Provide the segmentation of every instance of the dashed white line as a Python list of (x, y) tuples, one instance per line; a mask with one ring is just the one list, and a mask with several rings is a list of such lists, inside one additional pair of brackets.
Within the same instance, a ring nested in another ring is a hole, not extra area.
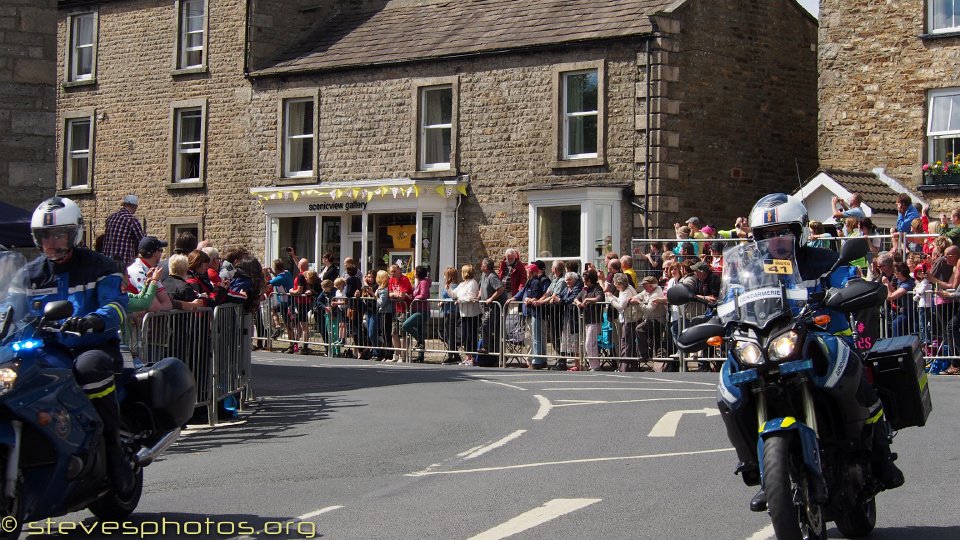
[(682, 397), (654, 398), (627, 400), (556, 400), (556, 404), (551, 405), (555, 408), (583, 405), (617, 404), (632, 403), (654, 402), (663, 401), (694, 400), (714, 400), (713, 396), (705, 396), (701, 397)]
[(540, 404), (538, 411), (532, 420), (540, 420), (544, 419), (553, 407), (549, 399), (539, 394), (534, 396), (538, 400)]
[(496, 381), (492, 381), (484, 379), (474, 379), (485, 383), (499, 385), (508, 387), (519, 390), (525, 391), (526, 389), (521, 387), (501, 382)]
[(328, 512), (343, 508), (343, 505), (336, 505), (332, 506), (326, 507), (315, 511), (304, 514), (294, 519), (304, 521)]
[(555, 499), (546, 503), (541, 507), (526, 512), (506, 522), (480, 534), (472, 537), (467, 540), (499, 540), (516, 534), (598, 502), (603, 499)]
[(509, 435), (488, 445), (477, 448), (471, 452), (461, 457), (465, 460), (474, 459), (495, 449), (503, 446), (524, 434), (528, 430), (517, 430)]
[(529, 463), (513, 465), (467, 469), (459, 469), (443, 471), (422, 471), (405, 474), (405, 476), (414, 477), (436, 475), (448, 475), (499, 471), (540, 467), (558, 465), (635, 460), (709, 454), (734, 451), (733, 447), (707, 450), (641, 455), (575, 459), (571, 460)]
[(592, 387), (570, 388), (555, 387), (553, 388), (543, 388), (542, 391), (628, 391), (646, 391), (669, 392), (705, 392), (714, 393), (716, 389), (686, 389), (666, 388), (644, 387), (640, 388), (630, 387)]

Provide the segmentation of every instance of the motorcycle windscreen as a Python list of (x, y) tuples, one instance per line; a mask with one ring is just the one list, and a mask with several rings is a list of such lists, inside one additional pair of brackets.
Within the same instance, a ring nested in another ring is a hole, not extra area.
[(0, 251), (0, 340), (6, 336), (15, 323), (24, 319), (28, 313), (27, 291), (29, 283), (28, 276), (25, 270), (26, 260), (20, 253), (9, 251)]
[(800, 286), (801, 282), (795, 256), (795, 241), (792, 234), (735, 246), (725, 251), (721, 293), (722, 302), (717, 309), (717, 315), (724, 324), (734, 321), (762, 328), (786, 312), (798, 313), (807, 300), (807, 290)]

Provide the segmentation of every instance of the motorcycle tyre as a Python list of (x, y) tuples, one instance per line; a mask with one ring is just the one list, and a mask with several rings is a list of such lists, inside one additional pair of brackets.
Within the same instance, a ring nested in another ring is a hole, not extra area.
[(826, 523), (822, 518), (822, 509), (819, 530), (810, 532), (803, 536), (800, 525), (800, 510), (794, 503), (794, 486), (802, 487), (806, 480), (802, 465), (794, 466), (790, 448), (795, 439), (789, 433), (776, 433), (766, 439), (764, 446), (764, 487), (766, 494), (769, 514), (778, 540), (819, 540), (827, 538)]
[(120, 521), (128, 517), (137, 507), (142, 494), (143, 482), (143, 469), (138, 466), (134, 472), (134, 485), (130, 493), (125, 497), (120, 497), (111, 489), (105, 496), (91, 504), (88, 508), (100, 521)]
[(876, 522), (876, 503), (875, 498), (871, 498), (868, 502), (853, 509), (839, 517), (835, 522), (838, 530), (846, 537), (855, 538), (866, 536), (871, 533), (875, 526)]

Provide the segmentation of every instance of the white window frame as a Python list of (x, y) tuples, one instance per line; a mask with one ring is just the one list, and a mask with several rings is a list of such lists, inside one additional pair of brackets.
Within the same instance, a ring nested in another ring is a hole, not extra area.
[[(317, 168), (317, 150), (316, 141), (317, 127), (316, 123), (317, 111), (317, 100), (311, 96), (282, 99), (282, 123), (283, 129), (282, 152), (282, 167), (283, 177), (292, 178), (315, 177)], [(291, 125), (289, 121), (291, 104), (310, 103), (313, 109), (308, 119), (313, 131), (309, 134), (294, 134), (290, 133)], [(311, 155), (311, 170), (291, 170), (291, 150), (293, 146), (289, 143), (293, 140), (311, 139), (310, 151)]]
[[(205, 181), (206, 165), (207, 105), (205, 98), (171, 103), (171, 123), (170, 142), (171, 154), (170, 185), (176, 187), (202, 186)], [(200, 129), (200, 141), (181, 141), (183, 113), (198, 113), (201, 124)], [(199, 154), (198, 177), (182, 177), (181, 165), (181, 157), (190, 154)]]
[[(209, 0), (176, 0), (175, 4), (177, 25), (176, 42), (174, 54), (174, 72), (184, 72), (188, 73), (206, 70), (208, 62), (209, 26)], [(188, 32), (188, 23), (187, 8), (191, 5), (199, 5), (203, 9), (201, 29), (192, 32)], [(198, 46), (188, 47), (188, 38), (189, 34), (202, 34), (202, 44)], [(200, 62), (196, 64), (185, 64), (189, 52), (200, 51)]]
[[(97, 65), (98, 17), (98, 11), (71, 14), (67, 17), (66, 26), (68, 37), (66, 45), (64, 68), (65, 83), (88, 84), (95, 82)], [(90, 73), (78, 73), (79, 49), (90, 49)], [(89, 38), (89, 43), (79, 43), (78, 27), (83, 19), (90, 19), (91, 34)]]
[[(927, 0), (927, 11), (928, 31), (930, 34), (947, 33), (953, 33), (960, 32), (960, 13), (955, 17), (953, 26), (947, 26), (940, 28), (934, 28), (935, 14), (935, 5), (937, 0)], [(960, 0), (943, 0), (946, 1), (953, 2), (954, 6), (960, 5)]]
[[(452, 169), (453, 145), (453, 120), (454, 109), (453, 105), (454, 93), (452, 84), (444, 84), (446, 85), (428, 86), (420, 87), (419, 119), (418, 123), (420, 132), (419, 157), (419, 170), (426, 171), (443, 171)], [(450, 91), (451, 103), (451, 115), (450, 122), (437, 124), (426, 124), (427, 97), (430, 92)], [(451, 143), (450, 154), (446, 162), (427, 163), (427, 134), (431, 131), (444, 131), (449, 131)]]
[[(581, 263), (594, 261), (598, 259), (595, 249), (598, 232), (594, 217), (595, 209), (600, 206), (611, 206), (610, 234), (613, 250), (617, 252), (621, 244), (621, 205), (623, 197), (621, 188), (609, 188), (589, 187), (587, 188), (566, 188), (546, 190), (535, 190), (526, 192), (528, 203), (528, 261), (539, 259), (549, 263), (555, 260), (568, 260), (572, 257), (540, 257), (536, 251), (539, 234), (537, 218), (540, 209), (551, 207), (580, 206), (580, 240), (579, 259)], [(598, 258), (603, 259), (605, 253)]]
[(927, 134), (928, 161), (932, 162), (936, 160), (935, 151), (935, 140), (946, 138), (956, 138), (960, 139), (960, 125), (953, 129), (934, 131), (933, 127), (934, 123), (935, 110), (934, 103), (936, 99), (953, 96), (957, 99), (950, 101), (950, 107), (946, 115), (948, 119), (952, 116), (954, 107), (960, 107), (960, 88), (948, 88), (929, 91), (927, 99), (927, 107), (928, 111), (926, 136)]
[[(95, 140), (95, 116), (92, 111), (66, 112), (63, 117), (62, 148), (62, 158), (63, 170), (61, 186), (62, 190), (87, 190), (92, 188), (93, 182), (93, 168)], [(79, 122), (88, 122), (88, 147), (84, 150), (73, 150), (73, 125)], [(76, 184), (72, 172), (72, 160), (87, 158), (86, 170), (87, 180), (84, 184)]]
[[(595, 69), (589, 69), (561, 73), (561, 87), (562, 91), (561, 108), (563, 137), (562, 138), (562, 154), (564, 160), (576, 160), (597, 158), (599, 154), (600, 142), (601, 137), (599, 132), (600, 124), (599, 113), (601, 96), (600, 77), (599, 70)], [(568, 112), (568, 80), (571, 76), (584, 75), (594, 74), (597, 79), (598, 88), (597, 105), (595, 109), (587, 111)], [(593, 117), (597, 118), (597, 122), (598, 130), (596, 143), (598, 151), (589, 153), (577, 154), (569, 154), (570, 128), (571, 120), (575, 118), (585, 118), (587, 117)]]

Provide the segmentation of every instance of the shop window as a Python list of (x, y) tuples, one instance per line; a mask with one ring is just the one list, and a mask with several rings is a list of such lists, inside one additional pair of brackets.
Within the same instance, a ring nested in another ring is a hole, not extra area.
[(579, 205), (551, 207), (542, 207), (538, 209), (536, 226), (537, 230), (537, 242), (535, 252), (538, 258), (561, 258), (566, 257), (575, 258), (580, 256), (581, 217), (581, 209)]
[(311, 263), (316, 264), (317, 217), (313, 216), (300, 216), (296, 217), (280, 217), (271, 219), (272, 253), (272, 258), (280, 258), (289, 266), (289, 258), (287, 252), (287, 247), (293, 247), (297, 256), (301, 258), (307, 258)]

